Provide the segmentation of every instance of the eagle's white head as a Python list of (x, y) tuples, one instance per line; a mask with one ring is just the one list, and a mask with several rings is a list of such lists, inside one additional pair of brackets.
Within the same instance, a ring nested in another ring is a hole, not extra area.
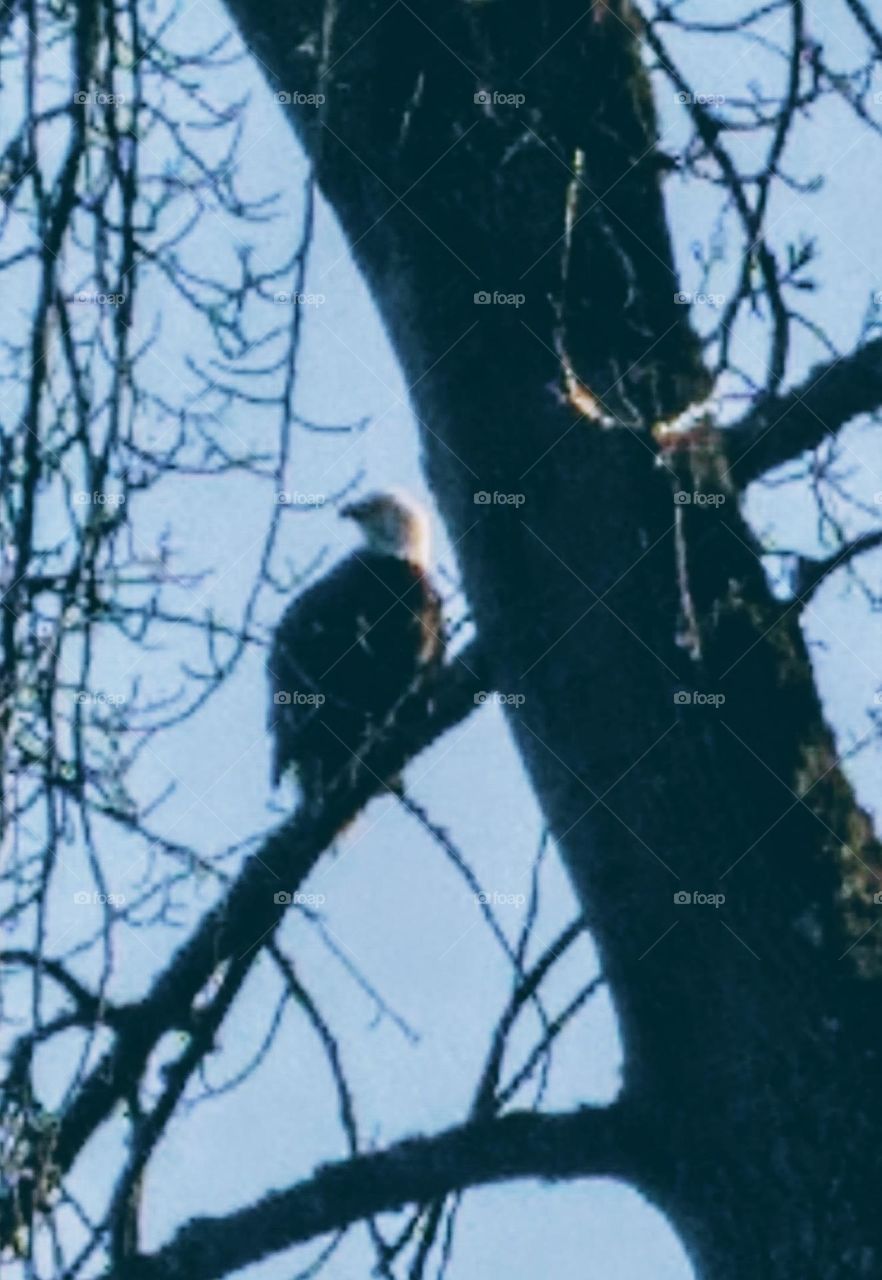
[(339, 513), (342, 517), (352, 519), (358, 524), (371, 551), (407, 560), (423, 569), (429, 568), (430, 540), (430, 527), (427, 512), (411, 497), (397, 490), (370, 494), (362, 499), (350, 503), (341, 508)]

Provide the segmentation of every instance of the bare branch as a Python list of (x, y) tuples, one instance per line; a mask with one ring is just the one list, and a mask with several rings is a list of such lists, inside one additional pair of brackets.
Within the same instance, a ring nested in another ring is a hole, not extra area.
[[(273, 938), (293, 892), (313, 868), (320, 855), (371, 798), (384, 790), (382, 778), (394, 776), (417, 754), (472, 711), (482, 679), (478, 646), (476, 641), (461, 656), (452, 660), (433, 692), (431, 703), (427, 707), (424, 693), (415, 693), (409, 705), (402, 706), (397, 729), (367, 755), (356, 777), (342, 776), (315, 808), (301, 809), (271, 833), (247, 860), (232, 885), (162, 971), (143, 1000), (126, 1008), (115, 1042), (84, 1081), (59, 1121), (52, 1154), (55, 1166), (63, 1175), (115, 1105), (137, 1086), (152, 1050), (167, 1031), (185, 1026), (197, 1035), (200, 1016), (193, 1003), (213, 973), (228, 960), (244, 961), (246, 970)], [(0, 1203), (0, 1239), (7, 1238), (16, 1224)]]
[(586, 1107), (563, 1114), (513, 1113), (500, 1119), (458, 1126), (432, 1137), (410, 1138), (384, 1151), (320, 1167), (313, 1178), (282, 1191), (273, 1192), (247, 1208), (225, 1217), (196, 1219), (181, 1230), (170, 1243), (153, 1255), (128, 1261), (126, 1276), (113, 1276), (117, 1280), (213, 1280), (279, 1251), (346, 1227), (370, 1215), (397, 1210), (419, 1199), (430, 1200), (470, 1187), (519, 1178), (559, 1179), (589, 1176), (615, 1176), (640, 1184), (652, 1179), (653, 1151), (646, 1133), (621, 1102), (605, 1108)]
[(881, 338), (867, 343), (848, 356), (815, 367), (803, 384), (785, 395), (766, 397), (725, 435), (731, 475), (741, 489), (767, 472), (816, 447), (859, 414), (876, 411), (882, 404), (882, 342)]
[(846, 0), (847, 5), (857, 21), (868, 37), (876, 52), (877, 57), (882, 58), (882, 30), (872, 19), (862, 0)]
[(796, 593), (804, 603), (808, 602), (823, 582), (835, 571), (849, 565), (862, 555), (879, 547), (882, 543), (882, 532), (874, 531), (850, 542), (822, 561), (812, 561), (804, 558), (800, 559), (796, 588)]

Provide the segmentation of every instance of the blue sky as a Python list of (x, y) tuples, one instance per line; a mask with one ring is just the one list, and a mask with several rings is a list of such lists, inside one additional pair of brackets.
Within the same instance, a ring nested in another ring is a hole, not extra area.
[[(318, 866), (305, 889), (318, 896), (326, 933), (396, 1014), (382, 1013), (306, 918), (290, 912), (281, 936), (338, 1037), (367, 1145), (380, 1146), (414, 1131), (431, 1132), (462, 1119), (470, 1103), (492, 1028), (510, 988), (509, 967), (467, 888), (435, 842), (393, 800), (376, 800)], [(326, 1065), (302, 1018), (288, 1010), (269, 1057), (239, 1089), (180, 1113), (159, 1149), (146, 1183), (145, 1247), (157, 1245), (190, 1214), (224, 1212), (308, 1174), (315, 1164), (346, 1154)], [(330, 495), (347, 485), (402, 485), (431, 502), (421, 479), (416, 431), (401, 375), (369, 298), (328, 209), (319, 201), (307, 286), (324, 301), (307, 309), (295, 404), (303, 418), (334, 424), (369, 418), (367, 429), (346, 435), (295, 431), (285, 489)], [(452, 1280), (480, 1280), (503, 1269), (509, 1279), (687, 1280), (692, 1272), (671, 1230), (636, 1195), (607, 1181), (546, 1188), (523, 1184), (474, 1192), (465, 1199), (456, 1246)], [(270, 795), (263, 653), (255, 646), (222, 691), (191, 723), (156, 740), (138, 770), (139, 794), (146, 798), (176, 784), (153, 826), (209, 854), (268, 827), (292, 799)], [(487, 892), (517, 896), (526, 890), (543, 825), (499, 710), (489, 704), (418, 759), (407, 774), (410, 791), (467, 857)], [(854, 344), (870, 293), (882, 286), (871, 210), (880, 206), (879, 144), (834, 106), (819, 121), (799, 125), (790, 167), (828, 175), (825, 187), (810, 200), (784, 191), (773, 201), (774, 240), (816, 233), (824, 247), (818, 273), (823, 289), (805, 300), (844, 349)], [(175, 601), (183, 614), (210, 607), (234, 623), (252, 581), (274, 498), (272, 482), (233, 477), (165, 481), (157, 497), (133, 500), (131, 514), (146, 552), (169, 526), (179, 573), (212, 571), (197, 587), (182, 589)], [(810, 611), (806, 630), (818, 649), (819, 683), (845, 746), (867, 734), (873, 694), (882, 682), (878, 632), (857, 593), (831, 582)], [(283, 216), (247, 236), (260, 263), (281, 262), (299, 234), (305, 166), (296, 142), (256, 67), (247, 61), (227, 76), (250, 94), (239, 176), (253, 195), (278, 189)], [(561, 1107), (615, 1096), (621, 1053), (609, 1002), (601, 991), (558, 1045), (543, 1106)], [(235, 1075), (262, 1043), (280, 994), (279, 981), (266, 957), (257, 965), (208, 1065), (214, 1087)], [(329, 505), (285, 512), (275, 564), (279, 576), (295, 582), (323, 553), (326, 564), (352, 547), (352, 531)], [(172, 399), (198, 392), (183, 356), (207, 354), (186, 310), (147, 280), (143, 299), (162, 311), (163, 333), (144, 375)], [(133, 670), (155, 691), (173, 692), (181, 683), (180, 661), (201, 656), (174, 629), (164, 650), (137, 654), (110, 638), (98, 656), (103, 691), (127, 694)], [(676, 48), (698, 91), (727, 95), (776, 66), (754, 48), (697, 41)], [(816, 547), (816, 522), (804, 483), (749, 497), (754, 523), (780, 546)], [(690, 243), (709, 234), (720, 192), (673, 179), (666, 189), (685, 289), (696, 287)], [(139, 992), (183, 934), (177, 928), (120, 933), (114, 993), (121, 999)], [(575, 914), (575, 901), (553, 851), (545, 859), (534, 957)], [(122, 1125), (112, 1123), (92, 1142), (76, 1173), (83, 1200), (97, 1210), (119, 1153)], [(192, 265), (232, 263), (244, 230), (225, 217), (210, 215), (189, 244)], [(66, 853), (52, 916), (66, 944), (93, 924), (69, 905), (85, 874), (81, 850)], [(882, 493), (882, 455), (863, 424), (855, 424), (845, 438), (857, 490)], [(585, 939), (552, 975), (547, 988), (547, 1007), (558, 1010), (596, 970), (596, 957)], [(230, 440), (272, 448), (277, 427), (271, 412), (239, 406), (222, 419)], [(371, 1262), (365, 1231), (355, 1229), (324, 1272), (332, 1280), (367, 1274)], [(181, 45), (228, 27), (223, 7), (199, 3), (184, 11), (177, 38)], [(120, 892), (131, 893), (147, 864), (140, 850), (121, 847), (109, 865)], [(857, 44), (853, 26), (815, 13), (816, 34), (846, 59)], [(194, 921), (212, 898), (209, 885), (194, 878), (179, 889), (180, 924)], [(673, 150), (684, 129), (683, 111), (668, 88), (659, 94), (665, 144)], [(435, 518), (437, 557), (453, 612), (457, 611), (455, 559)], [(287, 1280), (305, 1260), (302, 1252), (248, 1270), (249, 1280)], [(758, 369), (763, 325), (745, 325), (737, 336), (739, 359)], [(863, 798), (870, 804), (878, 757), (868, 748), (853, 761)], [(537, 1026), (531, 1015), (513, 1038), (511, 1069), (529, 1052)], [(55, 1056), (40, 1063), (47, 1097), (59, 1086), (67, 1063)], [(822, 353), (801, 337), (792, 373), (800, 377)], [(510, 939), (517, 936), (522, 907), (505, 903), (497, 914)], [(267, 594), (259, 614), (264, 634), (286, 602)], [(713, 286), (725, 294), (732, 284), (732, 269), (722, 264)], [(152, 1064), (153, 1079), (176, 1043), (170, 1037)], [(742, 6), (715, 7), (719, 19)]]

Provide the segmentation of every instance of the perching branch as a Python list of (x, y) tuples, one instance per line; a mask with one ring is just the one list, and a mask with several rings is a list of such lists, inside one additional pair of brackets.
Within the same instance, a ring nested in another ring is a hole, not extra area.
[(730, 465), (730, 474), (741, 489), (767, 472), (818, 446), (828, 435), (832, 436), (857, 415), (873, 411), (882, 406), (882, 342), (882, 338), (871, 341), (848, 356), (815, 367), (801, 385), (785, 395), (765, 398), (725, 435)]
[[(401, 709), (396, 729), (367, 755), (354, 778), (343, 775), (316, 808), (300, 809), (270, 834), (250, 856), (221, 900), (208, 912), (190, 939), (180, 948), (140, 1002), (127, 1008), (113, 1045), (84, 1081), (59, 1119), (52, 1160), (61, 1177), (69, 1170), (81, 1150), (117, 1104), (136, 1088), (153, 1049), (166, 1032), (184, 1027), (199, 1029), (193, 1003), (213, 973), (230, 960), (247, 960), (247, 968), (274, 936), (293, 894), (339, 831), (349, 823), (371, 798), (386, 789), (382, 779), (395, 776), (421, 751), (469, 714), (476, 704), (474, 695), (483, 687), (477, 641), (449, 663), (427, 704), (425, 693), (417, 691)], [(8, 1202), (0, 1201), (0, 1241), (6, 1241), (17, 1224)]]
[(196, 1219), (179, 1231), (170, 1243), (154, 1254), (129, 1261), (126, 1276), (114, 1275), (115, 1280), (214, 1280), (281, 1250), (349, 1226), (371, 1215), (392, 1211), (419, 1200), (430, 1200), (463, 1189), (519, 1178), (559, 1179), (589, 1176), (619, 1177), (639, 1184), (652, 1183), (659, 1150), (625, 1104), (619, 1102), (608, 1107), (586, 1107), (563, 1114), (514, 1113), (495, 1120), (457, 1126), (435, 1136), (406, 1139), (384, 1151), (320, 1167), (311, 1179), (268, 1195), (247, 1208), (222, 1217)]
[(878, 548), (882, 543), (882, 532), (874, 531), (848, 543), (831, 555), (820, 561), (813, 561), (804, 558), (800, 559), (796, 587), (796, 593), (804, 603), (808, 602), (820, 586), (833, 572), (850, 564), (862, 555)]

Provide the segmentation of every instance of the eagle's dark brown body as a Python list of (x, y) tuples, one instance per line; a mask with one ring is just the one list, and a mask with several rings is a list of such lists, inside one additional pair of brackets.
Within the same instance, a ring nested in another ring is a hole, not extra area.
[(270, 728), (274, 738), (272, 781), (275, 786), (292, 765), (304, 795), (310, 797), (328, 788), (394, 717), (395, 710), (415, 684), (431, 678), (444, 654), (440, 600), (423, 569), (405, 559), (364, 549), (353, 554), (292, 602), (277, 627), (268, 662), (270, 689)]

